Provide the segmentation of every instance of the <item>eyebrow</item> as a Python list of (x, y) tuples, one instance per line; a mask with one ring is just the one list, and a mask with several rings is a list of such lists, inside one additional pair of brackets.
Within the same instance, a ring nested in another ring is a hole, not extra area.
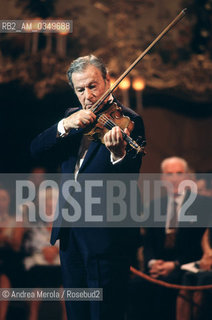
[(165, 172), (165, 174), (173, 174), (186, 173), (183, 171), (178, 171), (174, 172)]
[[(85, 86), (89, 86), (93, 84), (97, 84), (97, 81), (94, 80), (89, 83), (87, 83), (89, 84)], [(84, 88), (84, 86), (77, 86), (74, 88), (79, 89)]]

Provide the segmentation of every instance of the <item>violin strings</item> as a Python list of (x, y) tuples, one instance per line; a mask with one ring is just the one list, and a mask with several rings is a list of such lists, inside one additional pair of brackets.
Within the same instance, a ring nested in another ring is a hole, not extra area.
[(112, 129), (115, 125), (116, 124), (112, 122), (106, 115), (102, 115), (100, 119), (100, 120), (104, 120), (102, 122), (103, 125), (108, 124), (110, 129)]
[[(117, 125), (109, 118), (105, 115), (101, 115), (98, 120), (99, 120), (99, 122), (105, 126), (107, 124), (108, 129), (112, 129), (112, 128)], [(127, 137), (128, 142), (131, 141), (129, 142), (134, 143), (134, 141), (130, 138), (132, 137), (127, 136), (123, 130), (123, 129), (120, 128), (122, 133), (123, 134), (126, 139)]]
[[(103, 116), (99, 119), (101, 120), (103, 119), (102, 125), (103, 123), (103, 125), (108, 124), (109, 129), (111, 129), (115, 126), (117, 125), (109, 118), (105, 115), (101, 115)], [(122, 128), (120, 128), (122, 133), (125, 135), (125, 133)]]
[[(109, 118), (105, 115), (101, 115), (103, 116), (99, 119), (102, 120), (103, 120), (102, 123), (103, 125), (107, 124), (109, 129), (111, 129), (115, 126), (117, 125)], [(124, 131), (120, 128), (122, 133), (125, 135)]]
[[(103, 115), (100, 116), (98, 120), (99, 120), (99, 122), (105, 126), (107, 123), (107, 128), (110, 129), (111, 129), (115, 126), (117, 125), (110, 119), (110, 118), (103, 114)], [(123, 135), (123, 136), (128, 143), (130, 143), (130, 145), (137, 149), (138, 147), (138, 146), (137, 142), (132, 139), (131, 137), (126, 134), (122, 128), (120, 128)]]

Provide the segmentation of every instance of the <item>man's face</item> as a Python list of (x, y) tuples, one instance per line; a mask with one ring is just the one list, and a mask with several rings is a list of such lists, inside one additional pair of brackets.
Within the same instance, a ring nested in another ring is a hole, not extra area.
[(105, 81), (102, 76), (101, 71), (93, 65), (89, 65), (86, 69), (81, 72), (74, 72), (72, 75), (72, 80), (74, 87), (75, 92), (84, 110), (85, 109), (89, 109), (103, 94), (109, 87), (109, 79), (108, 75)]
[(162, 179), (171, 183), (173, 187), (174, 191), (174, 194), (178, 194), (178, 187), (181, 182), (187, 178), (187, 174), (185, 169), (184, 163), (178, 160), (172, 160), (174, 161), (167, 162), (163, 170), (163, 172)]
[(0, 189), (0, 213), (6, 213), (4, 212), (8, 213), (9, 209), (10, 199), (10, 197), (7, 191), (2, 189), (1, 191)]

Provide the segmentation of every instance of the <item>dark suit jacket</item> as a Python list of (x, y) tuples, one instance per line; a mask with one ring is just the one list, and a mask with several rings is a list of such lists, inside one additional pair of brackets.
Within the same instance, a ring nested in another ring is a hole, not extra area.
[[(197, 215), (197, 221), (202, 222), (202, 227), (198, 227), (198, 223), (188, 222), (184, 225), (180, 222), (176, 233), (175, 246), (171, 249), (166, 249), (165, 244), (166, 236), (165, 227), (158, 227), (146, 229), (146, 234), (144, 248), (144, 256), (146, 269), (148, 269), (148, 262), (152, 259), (162, 259), (166, 261), (177, 261), (182, 264), (198, 260), (202, 257), (201, 241), (202, 237), (205, 230), (204, 224), (208, 217), (208, 222), (210, 219), (210, 204), (211, 202), (209, 198), (201, 196), (197, 196), (195, 200), (192, 205), (188, 208), (185, 214), (188, 215)], [(161, 212), (167, 212), (167, 197), (161, 198)], [(151, 215), (153, 215), (154, 209), (154, 202), (151, 202), (150, 209)], [(188, 192), (185, 197), (184, 202), (185, 202), (188, 196)]]
[[(57, 123), (34, 139), (31, 145), (31, 152), (33, 157), (41, 159), (43, 158), (56, 159), (61, 166), (61, 170), (64, 176), (67, 174), (73, 174), (75, 169), (80, 144), (83, 134), (83, 129), (76, 130), (72, 129), (67, 137), (61, 138), (57, 138)], [(120, 162), (113, 165), (110, 160), (110, 153), (106, 147), (100, 141), (93, 141), (90, 145), (87, 153), (79, 172), (79, 176), (83, 173), (90, 173), (94, 174), (105, 173), (138, 173), (141, 165), (141, 154), (138, 154), (134, 159), (130, 154), (126, 154), (125, 158)], [(111, 250), (116, 247), (116, 253), (121, 247), (120, 245), (123, 240), (126, 242), (127, 238), (124, 230), (118, 230), (115, 228), (71, 228), (75, 235), (84, 241), (88, 250), (99, 253), (106, 252)], [(143, 122), (140, 116), (131, 110), (121, 105), (117, 101), (117, 103), (122, 109), (124, 114), (130, 117), (133, 122), (134, 120), (134, 128), (131, 134), (132, 139), (136, 139), (140, 136), (144, 137), (144, 129)], [(51, 243), (54, 244), (57, 239), (62, 237), (65, 233), (65, 229), (60, 227), (63, 222), (60, 215), (55, 224), (54, 225), (51, 238)], [(80, 109), (73, 109), (68, 111), (68, 114), (78, 111)]]

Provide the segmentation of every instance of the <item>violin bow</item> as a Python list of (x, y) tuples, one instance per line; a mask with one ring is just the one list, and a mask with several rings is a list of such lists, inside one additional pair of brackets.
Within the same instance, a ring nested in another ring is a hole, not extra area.
[(120, 83), (130, 72), (143, 58), (156, 44), (160, 39), (184, 17), (186, 13), (187, 9), (188, 8), (186, 8), (182, 10), (175, 18), (156, 38), (139, 56), (126, 70), (114, 83), (102, 96), (92, 107), (90, 111), (95, 112), (104, 101), (115, 89)]

